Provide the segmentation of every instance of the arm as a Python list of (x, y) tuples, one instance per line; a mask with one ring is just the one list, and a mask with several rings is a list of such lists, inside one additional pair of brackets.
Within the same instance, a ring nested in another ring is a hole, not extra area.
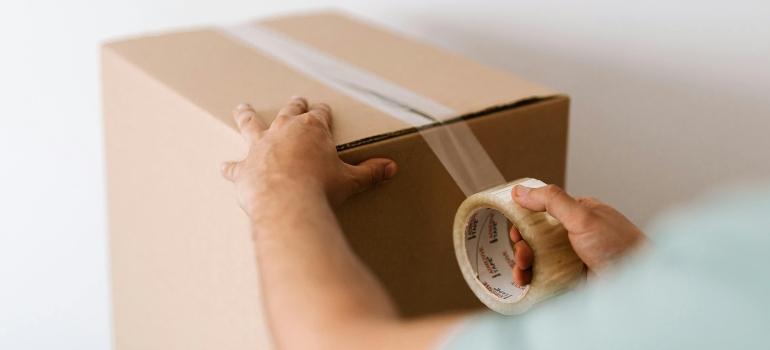
[[(346, 164), (338, 158), (330, 131), (332, 121), (330, 107), (321, 103), (309, 108), (303, 98), (293, 98), (268, 128), (249, 105), (240, 105), (234, 112), (234, 117), (243, 136), (249, 144), (249, 154), (243, 161), (223, 163), (222, 175), (234, 183), (239, 203), (252, 220), (255, 246), (262, 280), (262, 289), (268, 322), (277, 345), (282, 348), (359, 348), (376, 349), (380, 348), (419, 349), (431, 347), (461, 316), (455, 315), (412, 321), (402, 320), (384, 289), (350, 249), (331, 209), (350, 196), (386, 181), (396, 174), (396, 163), (386, 159), (371, 159), (356, 166)], [(628, 254), (645, 239), (643, 234), (617, 211), (591, 198), (572, 198), (555, 186), (530, 190), (517, 185), (512, 194), (517, 203), (534, 211), (547, 211), (565, 224), (576, 252), (592, 270), (600, 270)], [(515, 229), (511, 230), (517, 267), (512, 274), (522, 286), (529, 283), (532, 252)]]
[(249, 144), (249, 153), (245, 161), (223, 163), (222, 174), (235, 184), (239, 203), (252, 220), (255, 246), (262, 280), (262, 289), (268, 321), (276, 344), (281, 348), (429, 348), (457, 318), (452, 316), (407, 322), (398, 318), (397, 311), (383, 287), (350, 249), (332, 211), (332, 205), (338, 205), (351, 195), (367, 189), (391, 178), (397, 172), (395, 163), (386, 159), (372, 159), (357, 166), (345, 164), (338, 157), (329, 129), (332, 123), (330, 108), (322, 103), (309, 108), (303, 98), (293, 98), (268, 128), (249, 105), (240, 105), (233, 113), (241, 132)]

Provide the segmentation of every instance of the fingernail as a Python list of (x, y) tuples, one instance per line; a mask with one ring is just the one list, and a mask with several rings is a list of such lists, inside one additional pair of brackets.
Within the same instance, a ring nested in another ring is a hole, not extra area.
[(295, 94), (295, 95), (292, 96), (291, 99), (302, 99), (304, 98), (300, 95)]
[(242, 111), (251, 108), (251, 106), (249, 104), (245, 103), (241, 103), (235, 108), (239, 111)]
[(387, 165), (384, 172), (384, 179), (382, 180), (388, 180), (394, 176), (396, 172), (397, 168), (395, 163), (391, 163)]
[(531, 188), (521, 185), (517, 185), (515, 189), (516, 196), (523, 197), (521, 196), (525, 196), (530, 192)]

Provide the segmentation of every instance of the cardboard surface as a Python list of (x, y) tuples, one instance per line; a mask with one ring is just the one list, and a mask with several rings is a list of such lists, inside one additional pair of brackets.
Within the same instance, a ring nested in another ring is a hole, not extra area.
[[(390, 157), (400, 165), (397, 177), (377, 189), (354, 196), (336, 212), (353, 248), (384, 283), (404, 315), (413, 316), (481, 306), (462, 278), (452, 250), (452, 223), (456, 209), (465, 197), (422, 138), (406, 124), (297, 73), (213, 31), (199, 30), (129, 40), (104, 45), (102, 53), (113, 315), (115, 343), (117, 349), (223, 349), (268, 348), (270, 343), (259, 299), (259, 278), (248, 221), (235, 202), (232, 185), (218, 175), (220, 161), (243, 158), (246, 148), (229, 116), (234, 104), (250, 101), (269, 123), (288, 96), (301, 93), (313, 102), (323, 101), (333, 106), (335, 119), (333, 135), (338, 145), (349, 145), (339, 153), (342, 159), (353, 164), (372, 157)], [(318, 14), (270, 20), (263, 24), (470, 116), (467, 123), (507, 180), (528, 176), (563, 185), (566, 156), (568, 97), (556, 96), (516, 106), (511, 105), (533, 96), (553, 96), (555, 92), (468, 60), (335, 14)]]
[[(337, 124), (333, 134), (335, 142), (339, 145), (373, 136), (407, 129), (411, 126), (313, 80), (211, 29), (205, 29), (136, 39), (107, 44), (105, 48), (120, 55), (193, 103), (234, 128), (231, 114), (232, 106), (248, 100), (268, 123), (272, 120), (288, 96), (299, 94), (317, 101), (323, 101), (333, 106)], [(508, 105), (532, 97), (553, 96), (556, 92), (470, 60), (396, 35), (363, 25), (356, 21), (336, 14), (319, 14), (266, 21), (262, 24), (333, 56), (452, 108), (462, 115), (471, 114), (492, 107)]]
[[(465, 197), (419, 134), (411, 134), (341, 152), (340, 156), (345, 161), (354, 164), (373, 157), (392, 158), (399, 166), (399, 174), (392, 180), (380, 187), (353, 197), (337, 211), (342, 227), (355, 250), (385, 284), (405, 315), (412, 316), (444, 311), (483, 306), (464, 282), (456, 261), (451, 236), (454, 215)], [(507, 180), (538, 175), (543, 181), (563, 186), (567, 129), (568, 100), (563, 97), (519, 108), (502, 111), (468, 121), (469, 125)]]

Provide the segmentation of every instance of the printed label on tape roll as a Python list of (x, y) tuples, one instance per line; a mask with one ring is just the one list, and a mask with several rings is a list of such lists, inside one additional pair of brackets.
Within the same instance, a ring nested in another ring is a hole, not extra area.
[[(503, 213), (491, 208), (487, 208), (478, 211), (471, 216), (466, 227), (466, 237), (465, 248), (478, 280), (491, 293), (503, 300), (517, 300), (523, 296), (528, 287), (522, 287), (513, 280), (513, 269), (516, 264), (508, 230), (508, 221)], [(536, 188), (546, 186), (542, 181), (534, 179), (528, 179), (521, 182), (510, 184), (498, 190), (491, 191), (490, 194), (506, 201), (512, 201), (511, 191), (515, 185), (525, 186), (531, 188)]]
[[(484, 208), (471, 215), (466, 225), (466, 240), (465, 245), (468, 258), (471, 263), (477, 278), (488, 291), (502, 300), (513, 301), (520, 299), (529, 287), (523, 287), (515, 283), (512, 276), (512, 272), (515, 266), (515, 260), (509, 233), (508, 221), (504, 214), (492, 208)], [(526, 179), (526, 180), (508, 185), (500, 189), (491, 191), (490, 194), (507, 202), (512, 200), (511, 190), (514, 186), (520, 185), (532, 188), (542, 187), (547, 185), (538, 179)]]
[(479, 281), (493, 294), (502, 300), (516, 300), (522, 296), (528, 287), (520, 287), (513, 281), (512, 273), (515, 263), (513, 252), (509, 236), (509, 231), (506, 217), (497, 210), (487, 208), (477, 212), (470, 217), (466, 227), (466, 251)]

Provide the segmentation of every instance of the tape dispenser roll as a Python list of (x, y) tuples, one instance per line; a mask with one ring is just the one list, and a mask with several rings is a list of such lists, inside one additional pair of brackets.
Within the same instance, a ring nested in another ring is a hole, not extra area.
[[(456, 256), (464, 278), (477, 297), (491, 309), (505, 315), (513, 315), (523, 313), (537, 303), (573, 289), (582, 279), (584, 265), (571, 246), (566, 229), (554, 218), (546, 213), (529, 211), (512, 201), (511, 190), (516, 184), (534, 188), (546, 185), (537, 179), (524, 178), (472, 195), (461, 204), (455, 217), (453, 236)], [(531, 284), (525, 287), (518, 286), (513, 280), (511, 272), (515, 265), (508, 224), (509, 219), (532, 249), (534, 255)]]

